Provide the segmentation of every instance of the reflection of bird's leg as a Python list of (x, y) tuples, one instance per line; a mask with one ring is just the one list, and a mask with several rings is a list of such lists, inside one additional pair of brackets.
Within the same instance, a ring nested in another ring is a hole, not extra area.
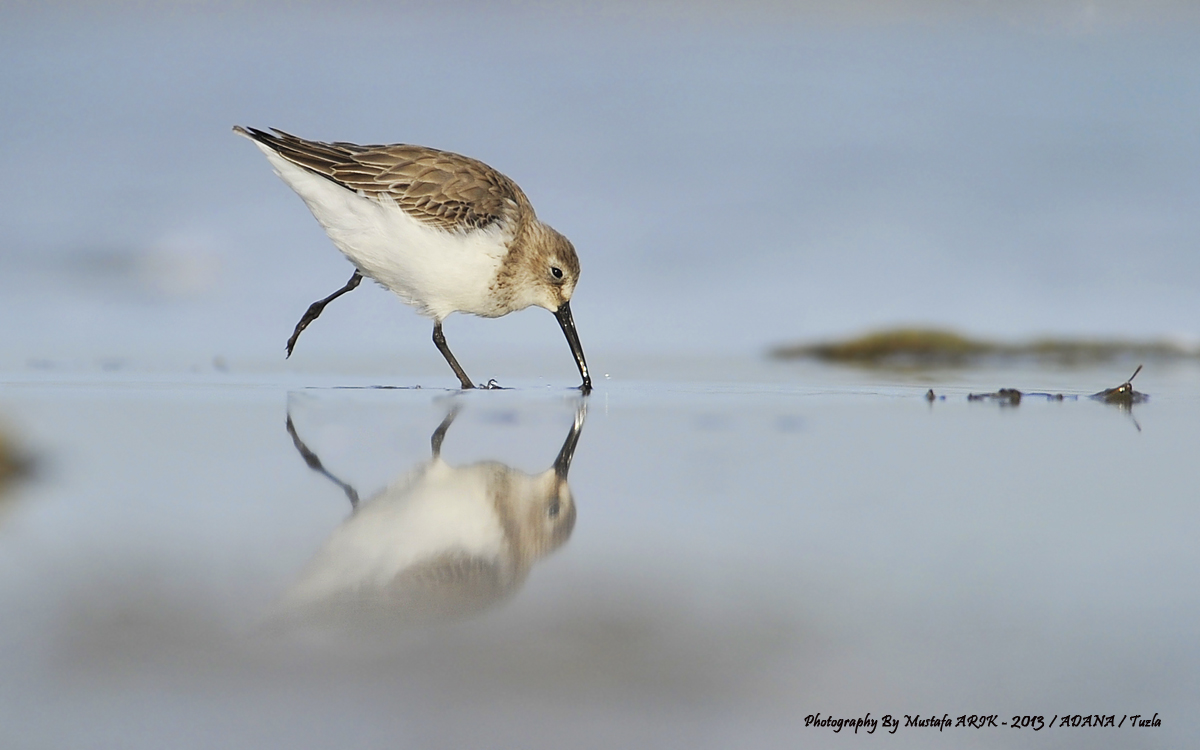
[(291, 355), (295, 344), (302, 331), (321, 314), (326, 305), (338, 297), (356, 288), (362, 280), (362, 274), (356, 269), (347, 283), (340, 289), (329, 296), (312, 304), (297, 324), (293, 333), (287, 343), (287, 358)]
[(586, 416), (586, 401), (581, 401), (577, 409), (573, 424), (553, 464), (556, 474), (565, 479), (569, 470), (572, 459), (578, 443)]
[(286, 428), (292, 438), (294, 445), (309, 468), (325, 476), (343, 490), (353, 507), (356, 508), (359, 500), (358, 494), (355, 489), (326, 470), (318, 456), (305, 445), (296, 432), (290, 413), (287, 416)]
[(431, 447), (433, 459), (437, 459), (440, 455), (441, 447), (447, 432), (462, 407), (456, 404), (449, 412), (431, 436)]

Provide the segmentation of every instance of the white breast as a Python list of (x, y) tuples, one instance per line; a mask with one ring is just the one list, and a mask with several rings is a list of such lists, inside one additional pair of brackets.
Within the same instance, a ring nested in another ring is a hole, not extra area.
[(355, 192), (289, 162), (269, 148), (256, 142), (281, 178), (300, 195), (335, 245), (362, 273), (384, 285), (423, 314), (439, 321), (456, 311), (488, 316), (498, 314), (490, 291), (512, 235), (499, 225), (462, 232), (449, 232), (420, 223), (388, 199), (377, 200)]

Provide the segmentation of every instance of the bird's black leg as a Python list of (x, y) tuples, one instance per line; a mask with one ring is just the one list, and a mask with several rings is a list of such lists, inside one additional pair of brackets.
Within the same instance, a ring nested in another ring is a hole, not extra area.
[(459, 379), (463, 389), (471, 389), (475, 387), (450, 350), (446, 342), (442, 329), (441, 322), (437, 321), (434, 325), (433, 336), (433, 341)]
[(321, 314), (326, 305), (340, 296), (356, 288), (362, 280), (362, 274), (356, 269), (354, 273), (345, 286), (327, 297), (312, 304), (297, 324), (293, 333), (287, 343), (287, 357), (290, 357), (299, 336), (306, 327)]

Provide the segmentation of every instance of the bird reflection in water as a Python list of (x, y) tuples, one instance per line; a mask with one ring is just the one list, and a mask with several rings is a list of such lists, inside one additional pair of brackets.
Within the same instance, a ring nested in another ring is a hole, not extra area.
[(298, 435), (289, 413), (287, 429), (306, 464), (340, 486), (352, 504), (352, 514), (336, 529), (280, 603), (275, 623), (378, 631), (443, 622), (473, 615), (496, 605), (519, 590), (534, 563), (566, 542), (574, 529), (576, 509), (568, 483), (568, 473), (585, 418), (586, 408), (582, 402), (557, 456), (548, 470), (532, 475), (491, 460), (455, 468), (441, 458), (441, 446), (460, 408), (452, 409), (431, 436), (431, 458), (401, 476), (377, 494), (361, 501), (353, 487), (330, 474)]

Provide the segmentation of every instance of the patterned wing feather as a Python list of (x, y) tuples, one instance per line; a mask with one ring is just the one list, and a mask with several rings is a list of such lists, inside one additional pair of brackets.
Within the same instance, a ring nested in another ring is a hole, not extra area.
[(349, 189), (376, 198), (387, 196), (406, 212), (423, 223), (449, 231), (466, 231), (499, 223), (514, 223), (523, 208), (531, 211), (527, 198), (513, 181), (480, 161), (454, 153), (413, 145), (359, 145), (341, 142), (327, 143), (305, 140), (276, 129), (273, 134), (251, 128), (240, 131), (266, 145), (290, 161)]

